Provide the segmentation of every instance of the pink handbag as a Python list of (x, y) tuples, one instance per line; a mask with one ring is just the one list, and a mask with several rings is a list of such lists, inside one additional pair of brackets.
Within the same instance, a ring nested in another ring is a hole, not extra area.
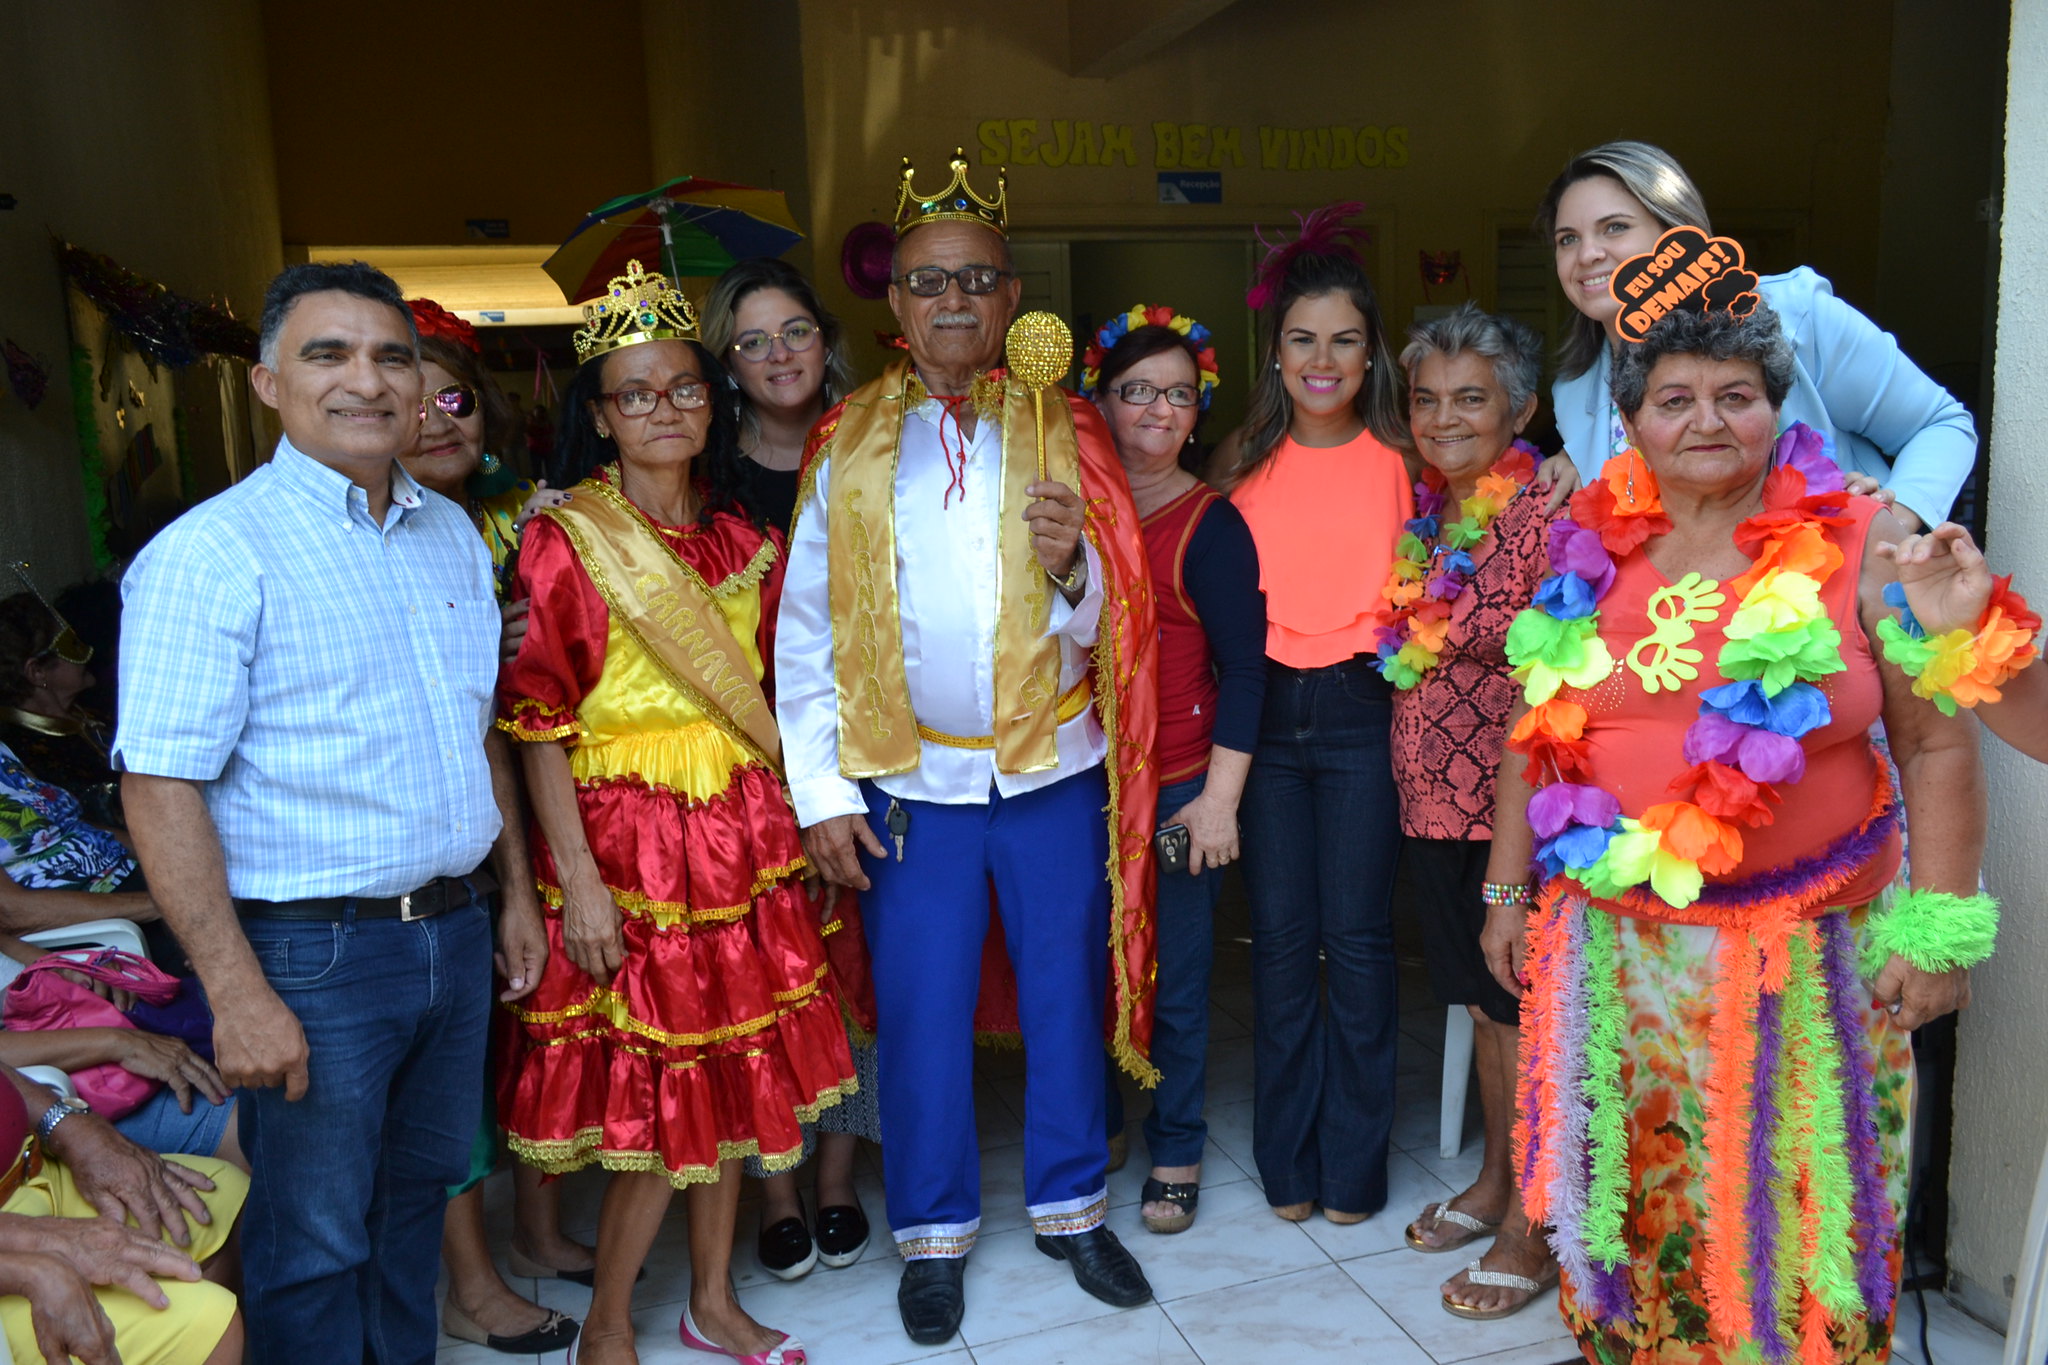
[[(28, 966), (9, 984), (0, 1003), (0, 1019), (8, 1029), (42, 1031), (75, 1028), (134, 1028), (133, 1023), (111, 1002), (58, 973), (67, 970), (130, 992), (138, 999), (164, 1005), (177, 995), (180, 982), (145, 959), (117, 949), (76, 949), (50, 955)], [(134, 1073), (111, 1061), (70, 1074), (79, 1095), (96, 1113), (112, 1121), (137, 1110), (163, 1083)]]

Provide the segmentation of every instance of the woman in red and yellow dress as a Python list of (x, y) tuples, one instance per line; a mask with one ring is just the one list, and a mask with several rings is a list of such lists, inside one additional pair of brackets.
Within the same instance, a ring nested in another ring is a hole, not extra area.
[(807, 869), (779, 776), (780, 746), (763, 686), (782, 571), (781, 536), (743, 513), (745, 469), (723, 410), (708, 400), (722, 377), (679, 291), (635, 265), (592, 305), (576, 344), (585, 361), (564, 403), (556, 485), (576, 480), (574, 501), (544, 510), (524, 531), (514, 589), (531, 601), (529, 630), (501, 685), (501, 726), (521, 739), (536, 824), (532, 863), (547, 913), (550, 959), (538, 990), (514, 1006), (520, 1027), (500, 1081), (500, 1107), (510, 1146), (522, 1159), (556, 1174), (597, 1163), (615, 1172), (601, 1208), (593, 1301), (580, 1344), (584, 1362), (634, 1360), (630, 1291), (676, 1187), (687, 1191), (692, 1285), (681, 1328), (685, 1344), (766, 1365), (794, 1365), (805, 1358), (796, 1340), (757, 1324), (736, 1303), (728, 1276), (742, 1157), (759, 1154), (771, 1169), (802, 1159), (801, 1126), (852, 1088), (853, 1073), (837, 995), (827, 975), (819, 913), (798, 880)]

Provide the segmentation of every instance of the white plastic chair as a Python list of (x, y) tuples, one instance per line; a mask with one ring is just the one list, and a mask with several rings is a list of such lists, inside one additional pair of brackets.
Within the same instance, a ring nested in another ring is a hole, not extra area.
[(77, 1098), (77, 1092), (68, 1074), (56, 1067), (43, 1065), (18, 1067), (20, 1074), (55, 1091), (63, 1098)]
[(2036, 1365), (2048, 1356), (2048, 1151), (2044, 1151), (2024, 1238), (2005, 1340), (2004, 1365)]
[(23, 940), (53, 952), (80, 947), (113, 947), (147, 958), (148, 954), (143, 934), (136, 923), (123, 919), (102, 919), (33, 932), (21, 936)]
[[(129, 920), (107, 919), (38, 931), (21, 936), (24, 941), (52, 952), (81, 948), (114, 947), (147, 958), (146, 943), (138, 926)], [(22, 964), (0, 954), (0, 988), (6, 987), (22, 971)]]
[(1455, 1157), (1461, 1152), (1468, 1085), (1474, 1058), (1474, 1022), (1466, 1006), (1452, 1005), (1447, 1008), (1441, 1091), (1440, 1129), (1440, 1155), (1446, 1159)]

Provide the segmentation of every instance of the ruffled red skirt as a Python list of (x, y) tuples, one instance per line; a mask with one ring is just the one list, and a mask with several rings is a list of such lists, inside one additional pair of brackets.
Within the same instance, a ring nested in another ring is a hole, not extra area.
[(704, 802), (630, 778), (578, 783), (578, 803), (598, 869), (623, 913), (624, 962), (608, 988), (575, 967), (564, 950), (560, 884), (550, 849), (534, 829), (534, 873), (545, 904), (550, 957), (538, 989), (512, 1008), (499, 1075), (499, 1112), (511, 1148), (525, 1161), (553, 1174), (597, 1164), (614, 1170), (664, 1171), (676, 1186), (717, 1180), (721, 1160), (758, 1154), (770, 1170), (794, 1166), (802, 1157), (801, 1125), (854, 1089), (854, 1072), (838, 996), (827, 969), (817, 912), (794, 879), (805, 866), (793, 816), (774, 776), (758, 765), (736, 768), (724, 793)]

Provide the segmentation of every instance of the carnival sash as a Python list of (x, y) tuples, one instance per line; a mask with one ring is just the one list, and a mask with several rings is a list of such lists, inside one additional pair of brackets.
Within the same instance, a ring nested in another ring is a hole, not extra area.
[[(681, 693), (704, 712), (707, 717), (779, 776), (783, 764), (772, 707), (716, 599), (732, 589), (709, 584), (665, 542), (651, 523), (613, 485), (594, 477), (578, 485), (574, 502), (540, 510), (562, 527), (612, 616)], [(758, 581), (758, 570), (751, 566), (736, 578)], [(773, 544), (764, 540), (763, 553), (772, 562)]]
[[(840, 773), (854, 780), (904, 772), (919, 766), (921, 747), (904, 666), (896, 568), (895, 491), (903, 420), (923, 394), (906, 358), (892, 363), (880, 379), (846, 401), (831, 439), (830, 512), (828, 558), (836, 688), (839, 702)], [(1025, 489), (1041, 477), (1081, 488), (1080, 454), (1071, 410), (1062, 398), (1047, 404), (1022, 383), (1006, 382), (1001, 392), (1002, 457), (998, 544), (998, 611), (993, 653), (995, 704), (993, 744), (998, 771), (1011, 774), (1049, 770), (1058, 764), (1060, 642), (1045, 636), (1052, 585), (1036, 559), (1022, 510), (1031, 500)]]

